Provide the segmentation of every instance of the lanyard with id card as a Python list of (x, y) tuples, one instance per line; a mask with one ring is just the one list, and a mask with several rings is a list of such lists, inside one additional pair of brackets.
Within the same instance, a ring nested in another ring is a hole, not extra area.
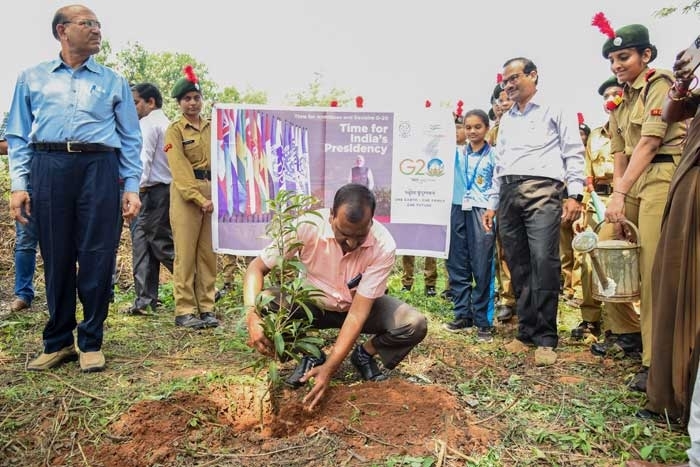
[(480, 150), (481, 156), (475, 165), (471, 178), (469, 180), (468, 171), (469, 154), (468, 150), (465, 159), (465, 166), (464, 177), (466, 190), (462, 202), (462, 211), (472, 211), (471, 190), (477, 175), (479, 167), (482, 161), (486, 155), (488, 148), (488, 144), (485, 144), (481, 151)]

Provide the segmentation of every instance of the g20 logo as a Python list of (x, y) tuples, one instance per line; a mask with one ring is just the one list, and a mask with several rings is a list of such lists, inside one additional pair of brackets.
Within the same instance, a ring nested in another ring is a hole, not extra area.
[(424, 159), (404, 159), (399, 162), (399, 169), (402, 174), (406, 175), (438, 177), (444, 175), (445, 171), (444, 164), (442, 160), (438, 158), (433, 158), (426, 162)]

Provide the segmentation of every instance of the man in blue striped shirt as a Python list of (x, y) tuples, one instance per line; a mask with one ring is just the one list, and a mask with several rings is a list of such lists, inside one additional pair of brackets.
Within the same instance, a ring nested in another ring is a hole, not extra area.
[[(112, 273), (118, 241), (119, 178), (123, 179), (125, 186), (121, 204), (123, 217), (128, 221), (135, 217), (140, 208), (139, 192), (141, 136), (138, 119), (129, 85), (123, 77), (93, 60), (101, 45), (101, 25), (94, 12), (80, 4), (59, 8), (52, 21), (52, 33), (62, 46), (59, 57), (22, 71), (17, 81), (11, 106), (7, 132), (10, 154), (11, 197), (10, 210), (13, 218), (23, 224), (29, 222), (26, 216), (34, 218), (44, 263), (47, 303), (50, 316), (43, 333), (43, 353), (27, 365), (28, 370), (45, 370), (77, 357), (73, 333), (76, 327), (81, 370), (85, 372), (101, 371), (106, 363), (102, 352), (103, 324), (107, 316)], [(84, 321), (76, 324), (76, 290), (83, 307)], [(33, 192), (31, 202), (27, 191), (30, 181)]]

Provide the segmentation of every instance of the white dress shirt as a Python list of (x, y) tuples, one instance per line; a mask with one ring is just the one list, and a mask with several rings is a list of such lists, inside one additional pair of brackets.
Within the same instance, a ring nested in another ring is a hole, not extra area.
[(169, 120), (162, 109), (155, 109), (139, 121), (143, 140), (143, 144), (140, 156), (141, 158), (143, 170), (140, 181), (140, 188), (144, 188), (158, 184), (170, 184), (172, 180), (167, 158), (167, 154), (164, 150), (164, 138), (165, 132), (170, 124)]
[(561, 104), (549, 100), (538, 91), (527, 104), (522, 113), (516, 104), (502, 116), (496, 146), (496, 157), (495, 182), (500, 186), (503, 175), (521, 175), (546, 177), (562, 181), (566, 184), (569, 195), (578, 195), (583, 193), (584, 175), (584, 156), (585, 150), (580, 137), (576, 115), (564, 110)]

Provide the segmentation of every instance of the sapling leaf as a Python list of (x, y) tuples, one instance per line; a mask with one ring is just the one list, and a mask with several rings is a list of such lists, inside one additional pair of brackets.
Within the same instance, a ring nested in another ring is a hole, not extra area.
[(318, 346), (322, 346), (324, 342), (323, 338), (316, 336), (305, 336), (298, 339), (298, 342), (303, 342)]
[(283, 356), (285, 352), (285, 344), (284, 339), (281, 332), (275, 332), (274, 335), (274, 339), (273, 337), (275, 349), (278, 356)]
[(305, 342), (301, 341), (297, 341), (295, 346), (302, 350), (306, 353), (318, 358), (319, 356), (320, 358), (320, 349), (316, 346), (312, 344)]

